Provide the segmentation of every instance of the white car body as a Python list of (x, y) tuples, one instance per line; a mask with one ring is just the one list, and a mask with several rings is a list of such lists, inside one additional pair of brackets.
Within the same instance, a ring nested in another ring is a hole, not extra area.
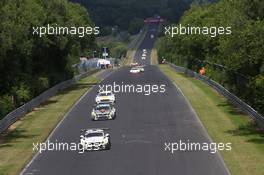
[(104, 92), (99, 92), (96, 97), (95, 100), (97, 104), (100, 103), (115, 103), (116, 99), (114, 93), (113, 95), (112, 91), (102, 91)]
[(144, 66), (137, 66), (136, 68), (140, 70), (140, 72), (144, 72)]
[(108, 104), (97, 104), (93, 109), (91, 113), (91, 116), (92, 120), (107, 120), (105, 119), (111, 120), (115, 118), (116, 116), (116, 109), (112, 106), (114, 105)]
[(130, 73), (140, 73), (141, 72), (140, 69), (136, 68), (132, 68), (130, 71)]
[(86, 129), (88, 130), (83, 130), (84, 133), (80, 136), (80, 145), (82, 146), (83, 150), (93, 151), (94, 150), (101, 150), (110, 149), (111, 145), (110, 139), (110, 135), (107, 133), (105, 133), (103, 129)]
[(147, 50), (145, 49), (143, 49), (143, 53), (147, 53)]
[(142, 66), (135, 66), (137, 67), (133, 67), (130, 71), (130, 73), (137, 73), (144, 72), (144, 67)]
[(146, 53), (144, 53), (143, 52), (142, 57), (146, 57)]
[(144, 56), (142, 56), (142, 59), (145, 60), (147, 58)]
[(129, 65), (131, 66), (137, 66), (139, 64), (136, 62), (134, 62)]

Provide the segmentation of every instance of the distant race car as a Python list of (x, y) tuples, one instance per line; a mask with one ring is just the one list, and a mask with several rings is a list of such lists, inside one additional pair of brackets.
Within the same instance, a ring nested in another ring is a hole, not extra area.
[(144, 56), (142, 56), (142, 59), (145, 60), (147, 58)]
[(137, 67), (133, 67), (130, 71), (130, 73), (137, 73), (144, 72), (144, 67), (142, 66), (135, 66)]
[(133, 62), (129, 65), (132, 66), (137, 66), (139, 64), (137, 62)]
[(102, 91), (104, 92), (99, 92), (96, 97), (95, 100), (97, 104), (102, 103), (115, 103), (116, 99), (114, 93), (113, 95), (112, 91)]
[(106, 129), (84, 129), (86, 130), (82, 130), (82, 133), (80, 137), (80, 145), (83, 149), (84, 150), (92, 151), (101, 150), (108, 150), (111, 148), (110, 135), (104, 131)]
[(131, 67), (130, 73), (140, 73), (141, 72), (140, 69), (139, 69), (135, 67), (133, 67), (132, 69)]
[(147, 53), (147, 50), (145, 49), (143, 49), (143, 53)]
[(142, 57), (146, 57), (146, 53), (144, 53), (143, 52)]
[(135, 68), (137, 68), (142, 72), (146, 71), (144, 70), (144, 66), (138, 66)]
[(92, 120), (108, 120), (106, 119), (110, 120), (115, 118), (116, 116), (116, 109), (112, 106), (114, 105), (108, 104), (96, 104), (91, 113), (91, 116)]

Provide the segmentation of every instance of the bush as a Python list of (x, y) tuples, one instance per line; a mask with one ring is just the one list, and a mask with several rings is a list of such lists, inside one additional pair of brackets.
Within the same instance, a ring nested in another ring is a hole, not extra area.
[[(264, 57), (264, 24), (263, 11), (264, 5), (263, 1), (255, 1), (243, 0), (237, 1), (221, 0), (217, 3), (211, 4), (193, 4), (190, 10), (185, 13), (180, 22), (182, 26), (207, 27), (213, 26), (232, 27), (232, 35), (219, 35), (213, 38), (207, 35), (196, 34), (190, 35), (177, 35), (173, 38), (169, 37), (165, 37), (161, 39), (158, 45), (158, 55), (164, 57), (168, 60), (178, 64), (178, 63), (196, 71), (202, 66), (207, 66), (207, 75), (216, 80), (222, 84), (238, 96), (258, 110), (264, 113), (264, 104), (263, 95), (259, 93), (264, 91), (263, 77)], [(219, 70), (216, 65), (222, 65)], [(203, 63), (203, 65), (196, 60), (198, 60)]]
[(14, 103), (16, 107), (18, 107), (24, 104), (31, 99), (32, 95), (30, 89), (30, 87), (25, 85), (26, 84), (22, 83), (18, 86), (16, 86), (12, 88), (12, 93), (14, 97)]
[(41, 37), (33, 34), (33, 28), (50, 25), (55, 25), (64, 27), (79, 26), (95, 27), (93, 23), (90, 19), (87, 10), (78, 4), (71, 3), (66, 0), (50, 0), (46, 1), (26, 0), (22, 1), (12, 0), (6, 0), (0, 2), (0, 16), (1, 20), (0, 27), (0, 88), (0, 96), (2, 96), (2, 102), (7, 106), (1, 108), (2, 114), (6, 113), (6, 110), (11, 109), (10, 97), (14, 96), (14, 106), (16, 107), (25, 103), (33, 97), (36, 96), (44, 90), (62, 81), (72, 78), (74, 72), (71, 65), (77, 62), (81, 53), (87, 50), (92, 50), (96, 47), (95, 36), (91, 35), (86, 35), (82, 38), (72, 35), (46, 35)]
[(14, 107), (13, 101), (11, 96), (7, 95), (2, 95), (4, 96), (0, 97), (0, 120), (11, 111), (15, 108)]

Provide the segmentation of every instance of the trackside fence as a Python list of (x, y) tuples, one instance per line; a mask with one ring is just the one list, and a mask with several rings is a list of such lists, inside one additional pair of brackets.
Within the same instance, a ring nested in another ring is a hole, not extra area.
[(33, 99), (27, 103), (14, 110), (8, 114), (1, 120), (0, 121), (0, 133), (4, 132), (7, 129), (14, 123), (38, 106), (46, 101), (51, 97), (64, 90), (77, 84), (79, 80), (92, 74), (98, 71), (100, 69), (94, 69), (87, 72), (76, 76), (71, 79), (60, 83), (45, 91), (38, 96)]
[(198, 73), (183, 67), (177, 66), (171, 63), (167, 62), (165, 62), (169, 65), (174, 68), (177, 72), (184, 73), (191, 77), (193, 77), (207, 84), (213, 88), (219, 93), (229, 100), (231, 103), (242, 111), (248, 114), (256, 123), (261, 129), (264, 129), (264, 117), (255, 110), (250, 106), (246, 103), (244, 102), (235, 95), (228, 91), (228, 90), (218, 83), (205, 76), (201, 75)]

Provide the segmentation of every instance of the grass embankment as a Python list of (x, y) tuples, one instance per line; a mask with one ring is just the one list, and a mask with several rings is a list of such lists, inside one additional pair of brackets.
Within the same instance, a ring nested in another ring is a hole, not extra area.
[(127, 51), (126, 58), (123, 63), (123, 65), (128, 65), (133, 62), (134, 57), (136, 52), (137, 51), (133, 49), (133, 50), (130, 49)]
[(11, 128), (9, 133), (5, 135), (0, 135), (0, 175), (12, 175), (19, 174), (25, 165), (30, 161), (34, 154), (32, 150), (33, 148), (32, 143), (42, 142), (46, 140), (46, 139), (58, 123), (75, 103), (76, 103), (81, 96), (91, 88), (93, 83), (99, 82), (99, 80), (94, 74), (88, 77), (81, 80), (79, 84), (71, 88), (67, 89), (63, 91), (59, 94), (51, 98), (46, 102), (37, 108), (32, 112), (28, 114), (19, 121), (14, 124)]
[(175, 82), (180, 89), (181, 89), (192, 105), (213, 141), (219, 143), (232, 143), (232, 151), (222, 151), (221, 154), (232, 174), (237, 175), (264, 175), (264, 140), (263, 135), (256, 128), (250, 117), (240, 112), (225, 99), (209, 86), (193, 78), (185, 76), (185, 74), (178, 73), (172, 68), (167, 65), (161, 65), (160, 67), (163, 72)]
[(111, 35), (107, 35), (107, 36), (96, 37), (96, 43), (99, 45), (108, 45), (114, 42), (120, 42), (120, 38), (119, 40), (118, 38)]
[(141, 33), (134, 39), (130, 45), (130, 47), (127, 52), (126, 57), (126, 58), (123, 63), (124, 65), (128, 65), (133, 62), (135, 54), (138, 49), (140, 45), (144, 39), (146, 35), (148, 29), (146, 28), (148, 27), (144, 27), (142, 31), (142, 33)]
[(158, 60), (157, 49), (155, 48), (153, 48), (151, 52), (151, 65), (157, 65), (158, 64)]

